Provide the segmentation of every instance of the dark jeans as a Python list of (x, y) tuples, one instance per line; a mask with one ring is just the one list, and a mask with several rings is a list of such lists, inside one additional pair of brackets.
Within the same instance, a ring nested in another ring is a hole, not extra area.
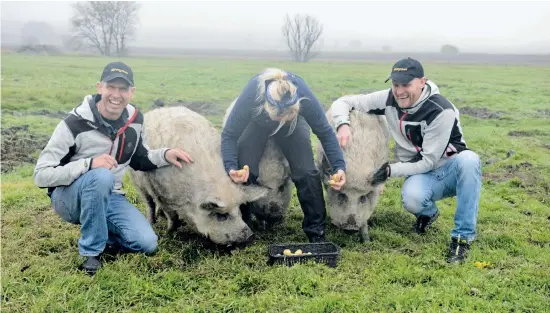
[[(303, 229), (308, 238), (324, 236), (324, 223), (326, 215), (326, 210), (322, 187), (321, 176), (315, 164), (310, 136), (310, 127), (303, 118), (299, 117), (295, 129), (291, 135), (287, 136), (289, 128), (289, 123), (281, 128), (273, 137), (276, 143), (280, 147), (290, 166), (291, 178), (295, 184), (299, 201), (304, 214)], [(274, 130), (273, 123), (260, 124), (255, 122), (251, 122), (238, 140), (238, 157), (239, 169), (248, 164), (250, 173), (248, 183), (255, 184), (259, 174), (259, 164), (268, 139)]]
[[(283, 126), (273, 137), (276, 143), (280, 148), (285, 156), (289, 164), (291, 172), (291, 177), (294, 182), (303, 178), (310, 172), (316, 171), (316, 167), (314, 162), (313, 153), (310, 137), (310, 128), (306, 121), (301, 117), (299, 117), (295, 130), (290, 136), (286, 136), (289, 129), (288, 125)], [(248, 164), (250, 173), (249, 183), (254, 183), (259, 175), (259, 163), (268, 139), (271, 134), (275, 129), (272, 122), (267, 125), (261, 125), (255, 122), (251, 122), (246, 128), (238, 141), (238, 157), (239, 169)]]

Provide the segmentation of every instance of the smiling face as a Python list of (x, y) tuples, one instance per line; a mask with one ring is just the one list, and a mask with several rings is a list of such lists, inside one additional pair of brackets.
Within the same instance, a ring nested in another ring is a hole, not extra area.
[(392, 92), (400, 108), (408, 108), (412, 106), (420, 97), (425, 86), (427, 78), (423, 77), (421, 78), (416, 78), (412, 80), (408, 83), (401, 83), (394, 80), (392, 82)]
[(98, 93), (102, 96), (101, 100), (98, 104), (98, 110), (102, 116), (110, 120), (117, 120), (121, 115), (123, 111), (129, 103), (134, 94), (135, 88), (130, 86), (124, 79), (115, 79), (108, 82), (99, 82), (96, 84)]

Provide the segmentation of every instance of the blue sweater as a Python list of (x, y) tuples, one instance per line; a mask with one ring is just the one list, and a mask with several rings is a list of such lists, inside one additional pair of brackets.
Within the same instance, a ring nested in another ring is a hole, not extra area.
[[(248, 83), (238, 98), (233, 109), (229, 115), (221, 136), (221, 151), (225, 169), (228, 173), (231, 169), (238, 170), (238, 165), (237, 142), (244, 130), (252, 120), (256, 120), (266, 123), (273, 123), (274, 126), (278, 125), (279, 121), (272, 121), (269, 117), (266, 119), (267, 113), (264, 111), (258, 116), (254, 118), (254, 110), (265, 102), (265, 98), (257, 101), (258, 74), (248, 82)], [(298, 91), (299, 97), (307, 97), (301, 101), (299, 113), (306, 121), (320, 141), (334, 172), (340, 169), (344, 171), (346, 170), (342, 151), (337, 140), (335, 132), (326, 119), (325, 113), (320, 103), (303, 80), (299, 77), (291, 73), (288, 74), (292, 75)]]

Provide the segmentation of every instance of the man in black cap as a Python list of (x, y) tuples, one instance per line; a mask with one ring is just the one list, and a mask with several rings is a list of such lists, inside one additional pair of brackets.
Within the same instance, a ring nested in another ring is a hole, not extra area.
[(152, 253), (157, 249), (157, 237), (151, 226), (141, 212), (126, 199), (122, 186), (122, 181), (128, 166), (135, 170), (148, 171), (172, 164), (181, 168), (180, 160), (189, 163), (194, 161), (187, 153), (178, 148), (149, 150), (143, 136), (143, 114), (133, 105), (129, 103), (135, 91), (133, 72), (127, 65), (121, 62), (112, 62), (105, 67), (97, 86), (97, 94), (86, 96), (81, 104), (59, 123), (54, 131), (50, 140), (39, 156), (34, 173), (35, 184), (42, 188), (47, 188), (53, 208), (60, 217), (69, 222), (80, 225), (81, 236), (78, 242), (80, 256), (86, 257), (81, 269), (93, 275), (102, 265), (98, 257), (108, 245), (120, 250), (137, 252)]
[(476, 227), (481, 185), (481, 164), (479, 156), (467, 147), (459, 120), (459, 113), (455, 106), (440, 94), (437, 86), (425, 77), (423, 67), (419, 61), (411, 58), (399, 60), (393, 67), (387, 80), (392, 80), (392, 88), (364, 95), (352, 95), (339, 98), (332, 104), (331, 111), (337, 130), (337, 136), (341, 146), (345, 146), (352, 138), (349, 123), (349, 112), (353, 109), (386, 116), (390, 132), (396, 144), (395, 152), (398, 163), (386, 164), (375, 173), (373, 180), (383, 182), (389, 177), (406, 177), (402, 190), (402, 200), (405, 209), (416, 216), (415, 231), (420, 234), (425, 233), (427, 229), (440, 215), (435, 201), (449, 197), (457, 196), (457, 206), (454, 218), (455, 226), (451, 233), (451, 240), (447, 258), (448, 262), (463, 261), (476, 235)]

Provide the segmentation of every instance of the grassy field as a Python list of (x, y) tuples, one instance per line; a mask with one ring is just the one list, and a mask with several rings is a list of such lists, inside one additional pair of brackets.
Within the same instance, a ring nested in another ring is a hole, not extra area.
[[(449, 266), (444, 260), (453, 224), (455, 199), (447, 199), (438, 203), (443, 213), (428, 234), (419, 237), (412, 229), (414, 217), (403, 210), (400, 199), (401, 179), (391, 179), (372, 219), (371, 242), (362, 244), (357, 236), (348, 236), (329, 225), (327, 238), (343, 248), (337, 269), (315, 264), (290, 267), (266, 266), (268, 244), (306, 241), (301, 228), (302, 214), (295, 197), (285, 223), (268, 232), (258, 233), (259, 239), (247, 248), (230, 252), (214, 250), (204, 241), (183, 228), (170, 237), (164, 236), (163, 220), (154, 227), (160, 235), (159, 252), (151, 257), (138, 254), (121, 255), (110, 261), (92, 278), (75, 269), (82, 261), (78, 254), (79, 227), (62, 221), (51, 209), (45, 191), (33, 186), (32, 173), (36, 157), (60, 119), (86, 95), (95, 92), (95, 85), (105, 64), (112, 60), (104, 58), (53, 57), (4, 55), (2, 59), (2, 167), (1, 232), (2, 312), (495, 312), (550, 312), (550, 104), (550, 67), (540, 67), (425, 64), (425, 72), (441, 87), (441, 92), (462, 111), (461, 119), (468, 145), (482, 157), (484, 176), (478, 223), (478, 234), (467, 263)], [(326, 108), (340, 95), (390, 88), (384, 81), (392, 64), (317, 62), (306, 64), (266, 61), (160, 58), (124, 59), (134, 70), (137, 89), (133, 103), (146, 112), (160, 99), (167, 105), (185, 104), (205, 108), (209, 118), (219, 127), (223, 110), (240, 91), (251, 76), (266, 67), (281, 67), (303, 77)], [(144, 205), (127, 180), (128, 198), (143, 211)], [(493, 267), (477, 269), (473, 261), (489, 261)]]

